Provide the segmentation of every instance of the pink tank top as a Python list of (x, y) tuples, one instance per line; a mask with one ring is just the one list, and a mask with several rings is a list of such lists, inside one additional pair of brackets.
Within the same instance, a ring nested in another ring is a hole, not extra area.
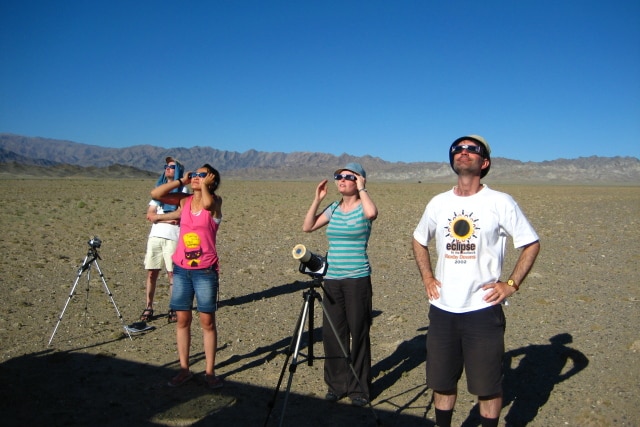
[(219, 225), (214, 220), (209, 211), (203, 209), (198, 213), (191, 213), (191, 203), (194, 196), (190, 196), (186, 200), (182, 210), (180, 222), (180, 235), (178, 241), (176, 250), (172, 258), (174, 263), (182, 268), (189, 269), (202, 269), (214, 266), (217, 271), (218, 257), (216, 247), (216, 238)]

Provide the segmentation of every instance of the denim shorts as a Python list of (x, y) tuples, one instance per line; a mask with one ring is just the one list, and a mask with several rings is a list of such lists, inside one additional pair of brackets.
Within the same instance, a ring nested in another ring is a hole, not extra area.
[(197, 311), (211, 314), (217, 310), (217, 301), (219, 282), (219, 278), (216, 265), (203, 269), (185, 269), (174, 264), (173, 279), (173, 287), (170, 304), (170, 308), (177, 311), (184, 310), (191, 310), (193, 306), (194, 295), (197, 302)]

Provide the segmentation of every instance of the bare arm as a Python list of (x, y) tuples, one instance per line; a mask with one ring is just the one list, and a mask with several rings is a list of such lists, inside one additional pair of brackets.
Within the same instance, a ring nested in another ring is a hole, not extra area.
[(413, 251), (415, 260), (420, 273), (423, 284), (428, 297), (431, 300), (439, 298), (439, 288), (441, 287), (441, 283), (434, 277), (430, 259), (430, 253), (428, 247), (424, 246), (413, 238)]
[(366, 178), (356, 174), (356, 182), (359, 195), (362, 205), (364, 214), (366, 218), (372, 221), (376, 219), (378, 215), (378, 211), (376, 206), (369, 194), (365, 190)]
[(523, 282), (533, 266), (540, 250), (540, 241), (535, 242), (523, 247), (520, 254), (513, 271), (509, 278), (513, 280), (518, 286)]
[(209, 213), (210, 212), (212, 217), (218, 219), (222, 219), (222, 197), (214, 194), (212, 197), (213, 197), (213, 203), (211, 209), (209, 209)]
[(146, 215), (146, 219), (154, 224), (157, 220), (157, 206), (153, 205), (149, 205), (147, 211)]
[(151, 191), (151, 198), (168, 204), (179, 205), (182, 199), (189, 196), (189, 194), (178, 192), (172, 193), (171, 191), (178, 188), (182, 185), (188, 185), (190, 182), (189, 175), (187, 172), (184, 177), (166, 183), (156, 187)]
[(210, 192), (209, 187), (213, 182), (215, 178), (215, 174), (209, 172), (202, 182), (201, 188), (202, 208), (211, 212), (214, 208), (214, 200), (215, 196)]
[[(515, 282), (515, 285), (519, 287), (526, 277), (534, 264), (540, 249), (540, 243), (537, 241), (523, 247), (522, 248), (514, 269), (509, 278)], [(493, 290), (485, 295), (484, 300), (493, 304), (499, 304), (505, 299), (514, 294), (517, 290), (515, 286), (509, 286), (505, 281), (484, 285), (482, 289), (489, 289)]]
[(179, 221), (181, 217), (181, 214), (182, 206), (180, 206), (174, 211), (162, 214), (155, 214), (155, 218), (156, 218), (155, 222), (165, 222), (173, 224), (179, 224)]
[(315, 196), (305, 216), (303, 224), (303, 232), (311, 232), (327, 224), (329, 220), (321, 212), (317, 214), (318, 207), (327, 194), (327, 186), (328, 180), (325, 179), (319, 183), (316, 189)]
[(204, 209), (210, 212), (212, 217), (219, 219), (223, 218), (222, 217), (222, 198), (214, 193), (210, 193), (209, 186), (215, 181), (215, 174), (209, 172), (206, 177), (205, 177), (201, 186), (201, 197), (203, 209)]

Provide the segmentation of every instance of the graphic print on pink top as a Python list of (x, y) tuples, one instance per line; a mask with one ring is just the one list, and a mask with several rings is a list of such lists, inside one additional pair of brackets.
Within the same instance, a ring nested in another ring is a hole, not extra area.
[(175, 253), (172, 258), (174, 263), (179, 266), (186, 269), (201, 269), (208, 268), (215, 265), (217, 270), (218, 257), (216, 247), (216, 238), (219, 224), (215, 222), (209, 211), (203, 210), (197, 213), (192, 213), (191, 208), (191, 204), (193, 196), (186, 199), (182, 212), (180, 222), (180, 235)]

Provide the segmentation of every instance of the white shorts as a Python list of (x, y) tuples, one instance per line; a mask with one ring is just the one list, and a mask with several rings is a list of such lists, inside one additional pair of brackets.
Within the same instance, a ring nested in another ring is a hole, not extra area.
[(173, 263), (172, 258), (177, 246), (177, 241), (158, 237), (148, 237), (147, 248), (144, 264), (146, 270), (160, 270), (163, 266), (163, 262), (167, 272), (173, 272)]

